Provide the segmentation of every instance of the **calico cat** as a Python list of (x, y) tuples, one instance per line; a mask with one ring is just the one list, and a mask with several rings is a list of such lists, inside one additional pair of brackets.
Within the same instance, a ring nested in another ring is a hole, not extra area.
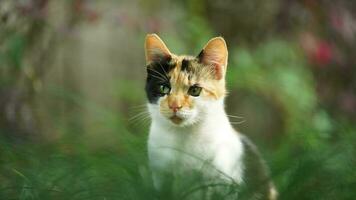
[(225, 40), (221, 37), (216, 37), (210, 40), (196, 57), (190, 56), (179, 56), (171, 53), (162, 40), (155, 34), (147, 34), (145, 42), (145, 52), (147, 67), (146, 93), (148, 100), (148, 110), (152, 119), (148, 142), (149, 163), (152, 171), (154, 186), (159, 190), (166, 186), (167, 182), (175, 177), (189, 177), (193, 171), (199, 171), (207, 182), (217, 180), (229, 183), (234, 183), (242, 188), (247, 188), (251, 194), (248, 199), (276, 199), (276, 191), (269, 177), (268, 171), (255, 146), (244, 136), (234, 130), (224, 110), (224, 99), (226, 95), (225, 76), (227, 70), (228, 52)]

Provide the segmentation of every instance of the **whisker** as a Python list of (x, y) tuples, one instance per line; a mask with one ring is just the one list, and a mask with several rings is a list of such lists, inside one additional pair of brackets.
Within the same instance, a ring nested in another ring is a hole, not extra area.
[(169, 81), (167, 76), (166, 76), (154, 69), (152, 68), (150, 68), (148, 69), (154, 72), (166, 81)]
[(145, 107), (148, 105), (146, 104), (140, 104), (142, 105), (130, 106), (129, 110), (130, 109), (135, 108), (140, 108)]
[(128, 120), (131, 121), (141, 116), (147, 115), (150, 113), (148, 111), (144, 111), (142, 112), (141, 112), (129, 118)]
[(243, 121), (239, 121), (237, 122), (231, 121), (230, 123), (234, 125), (238, 125), (246, 122), (246, 120), (241, 120)]
[(134, 120), (130, 121), (130, 124), (141, 125), (143, 123), (149, 122), (150, 116), (141, 116), (139, 117)]
[(151, 76), (152, 76), (164, 82), (168, 80), (163, 79), (162, 77), (151, 74)]
[(145, 126), (149, 125), (150, 121), (150, 119), (151, 119), (149, 115), (143, 115), (145, 116), (140, 116), (140, 117), (133, 121), (131, 122), (138, 126)]
[(141, 125), (146, 126), (150, 124), (150, 118), (151, 120), (150, 116), (146, 116), (148, 117), (141, 119), (143, 120), (139, 120), (141, 121), (137, 123), (137, 125)]
[(150, 71), (151, 69), (151, 71), (156, 73), (164, 78), (168, 78), (167, 77), (158, 71), (153, 68), (149, 68)]
[(227, 114), (228, 117), (235, 118), (243, 119), (245, 117), (240, 116), (230, 115)]
[(143, 105), (141, 106), (129, 107), (128, 109), (130, 113), (134, 113), (135, 114), (137, 112), (142, 112), (147, 110), (147, 105)]
[(130, 108), (129, 112), (130, 110), (129, 117), (135, 116), (134, 115), (139, 113), (148, 111), (147, 108), (141, 107), (143, 108)]
[[(161, 63), (159, 61), (159, 64), (161, 68), (164, 72), (167, 78), (168, 76), (168, 75)], [(160, 61), (162, 60), (161, 58)]]

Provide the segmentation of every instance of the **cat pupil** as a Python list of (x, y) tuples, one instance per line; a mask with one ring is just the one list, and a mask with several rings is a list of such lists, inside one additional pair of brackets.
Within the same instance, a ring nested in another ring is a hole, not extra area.
[(159, 92), (163, 95), (165, 95), (169, 93), (170, 91), (170, 87), (166, 85), (160, 85), (159, 88)]
[(198, 86), (191, 86), (188, 91), (188, 94), (192, 95), (190, 96), (195, 96), (196, 97), (200, 95), (202, 88)]

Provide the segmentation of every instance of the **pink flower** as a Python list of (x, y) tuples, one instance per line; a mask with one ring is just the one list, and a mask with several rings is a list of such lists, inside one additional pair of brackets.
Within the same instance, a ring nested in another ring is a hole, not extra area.
[(300, 41), (301, 45), (305, 52), (308, 58), (311, 62), (315, 63), (320, 66), (323, 66), (328, 64), (332, 61), (334, 56), (333, 52), (332, 47), (328, 42), (320, 39), (311, 33), (307, 32), (308, 33), (303, 33), (300, 38)]
[(313, 57), (315, 62), (320, 65), (325, 65), (330, 63), (332, 59), (332, 55), (333, 55), (331, 46), (326, 42), (324, 41), (322, 41), (317, 44), (316, 52), (315, 50)]

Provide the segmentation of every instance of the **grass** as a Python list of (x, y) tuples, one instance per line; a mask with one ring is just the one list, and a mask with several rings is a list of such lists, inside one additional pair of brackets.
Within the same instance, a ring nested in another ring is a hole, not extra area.
[[(0, 174), (1, 185), (0, 190), (0, 199), (18, 199), (22, 200), (49, 199), (139, 199), (206, 199), (203, 195), (195, 195), (207, 188), (207, 186), (193, 178), (188, 181), (186, 176), (181, 180), (176, 181), (173, 190), (167, 191), (163, 196), (154, 190), (150, 173), (147, 163), (147, 159), (145, 147), (145, 137), (139, 136), (129, 136), (126, 141), (133, 141), (127, 143), (124, 148), (110, 147), (93, 149), (78, 141), (59, 140), (53, 143), (45, 143), (17, 142), (5, 138), (1, 139), (0, 153), (1, 157)], [(351, 138), (354, 142), (355, 136), (350, 132), (345, 132), (345, 137), (332, 144), (316, 149), (304, 149), (296, 148), (291, 144), (287, 144), (275, 153), (268, 161), (272, 169), (272, 174), (280, 194), (280, 199), (353, 199), (356, 194), (354, 190), (356, 183), (356, 174), (354, 167), (356, 163), (355, 156), (355, 148), (350, 142)], [(220, 195), (215, 199), (222, 199)]]

